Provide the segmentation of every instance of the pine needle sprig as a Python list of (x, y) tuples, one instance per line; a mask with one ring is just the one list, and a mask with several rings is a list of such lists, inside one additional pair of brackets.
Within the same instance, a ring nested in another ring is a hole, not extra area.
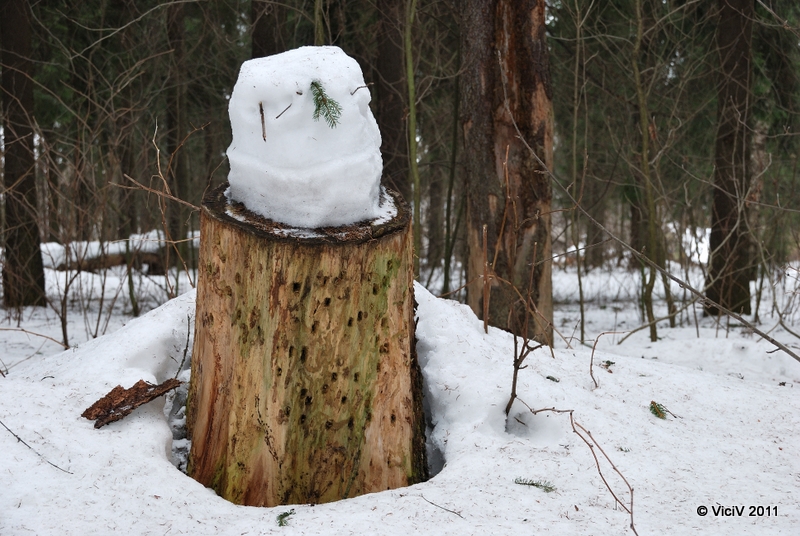
[(666, 415), (667, 411), (665, 407), (661, 404), (651, 400), (650, 407), (650, 412), (655, 416), (660, 419), (666, 419)]
[(552, 484), (547, 481), (526, 479), (517, 477), (514, 481), (516, 484), (529, 486), (536, 487), (548, 493), (555, 491), (557, 489)]
[(311, 90), (315, 107), (313, 118), (316, 122), (322, 116), (330, 128), (335, 128), (340, 118), (342, 109), (340, 104), (336, 101), (328, 96), (319, 80), (315, 80), (311, 82)]
[(289, 523), (289, 516), (294, 516), (294, 508), (293, 508), (287, 512), (280, 513), (277, 517), (279, 527), (286, 527)]

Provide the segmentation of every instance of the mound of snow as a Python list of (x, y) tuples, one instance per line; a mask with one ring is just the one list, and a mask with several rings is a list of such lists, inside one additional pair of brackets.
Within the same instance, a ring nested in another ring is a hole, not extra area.
[[(254, 59), (243, 63), (230, 100), (229, 111), (234, 139), (227, 152), (230, 164), (228, 197), (242, 203), (250, 210), (267, 218), (301, 228), (312, 228), (350, 224), (380, 217), (381, 139), (377, 124), (369, 108), (371, 98), (358, 63), (337, 47), (304, 47), (268, 57)], [(312, 83), (322, 88), (326, 99), (340, 105), (340, 115), (333, 126), (316, 112)]]

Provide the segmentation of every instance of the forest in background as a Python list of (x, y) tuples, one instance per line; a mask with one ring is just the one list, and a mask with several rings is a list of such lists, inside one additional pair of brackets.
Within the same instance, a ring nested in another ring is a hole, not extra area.
[[(129, 273), (143, 262), (152, 273), (174, 266), (192, 271), (197, 261), (187, 238), (198, 228), (197, 210), (205, 190), (227, 179), (226, 149), (231, 140), (226, 104), (242, 61), (305, 45), (336, 44), (359, 62), (372, 92), (372, 106), (383, 135), (384, 183), (402, 193), (420, 215), (417, 229), (420, 281), (438, 293), (451, 293), (466, 283), (467, 218), (461, 88), (465, 62), (463, 43), (472, 29), (464, 27), (462, 2), (454, 0), (375, 0), (195, 1), (177, 2), (88, 0), (84, 2), (29, 2), (32, 111), (27, 118), (31, 129), (34, 195), (26, 205), (37, 224), (38, 240), (68, 245), (92, 240), (107, 244), (156, 229), (174, 246), (163, 249), (159, 258), (141, 258), (128, 246), (124, 260)], [(546, 37), (553, 105), (553, 263), (577, 267), (577, 275), (611, 264), (642, 272), (642, 294), (649, 287), (644, 267), (604, 231), (603, 226), (659, 265), (687, 269), (699, 253), (690, 249), (707, 239), (714, 193), (715, 151), (719, 126), (720, 55), (717, 44), (720, 2), (615, 0), (607, 1), (547, 1)], [(748, 255), (756, 280), (769, 285), (788, 261), (796, 259), (800, 242), (797, 141), (800, 113), (800, 7), (788, 0), (752, 1), (751, 68), (747, 85), (748, 187), (738, 198), (747, 207)], [(3, 241), (17, 228), (16, 215), (4, 211)], [(3, 91), (4, 139), (8, 139), (8, 91)], [(3, 43), (19, 28), (0, 21)], [(4, 200), (19, 185), (5, 181)], [(10, 60), (3, 56), (4, 89)], [(408, 146), (410, 124), (417, 143)], [(68, 270), (88, 269), (76, 261)], [(463, 291), (449, 295), (464, 300)]]

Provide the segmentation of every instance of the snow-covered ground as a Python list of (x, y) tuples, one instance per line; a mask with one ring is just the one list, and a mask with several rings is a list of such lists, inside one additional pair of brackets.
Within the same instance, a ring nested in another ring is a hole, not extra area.
[[(16, 328), (60, 339), (59, 318), (52, 310), (25, 308), (17, 320), (8, 312), (0, 325), (0, 422), (0, 448), (4, 455), (0, 471), (0, 535), (173, 534), (212, 535), (273, 534), (443, 534), (632, 534), (629, 515), (619, 506), (601, 479), (593, 454), (598, 457), (603, 476), (622, 503), (630, 505), (629, 489), (600, 452), (601, 447), (634, 490), (633, 518), (638, 534), (797, 534), (800, 521), (800, 364), (741, 327), (683, 313), (681, 328), (659, 327), (660, 342), (650, 343), (646, 329), (617, 344), (625, 333), (602, 335), (593, 359), (596, 388), (589, 372), (593, 341), (602, 331), (626, 331), (641, 324), (635, 297), (636, 276), (622, 271), (593, 271), (585, 278), (587, 346), (577, 343), (579, 312), (572, 293), (577, 286), (573, 272), (555, 272), (556, 324), (567, 340), (559, 340), (552, 355), (546, 347), (535, 351), (520, 374), (519, 397), (507, 422), (504, 413), (511, 386), (513, 338), (494, 328), (487, 334), (467, 306), (436, 298), (418, 285), (418, 351), (430, 417), (429, 458), (436, 474), (426, 483), (328, 504), (259, 508), (234, 506), (183, 474), (173, 463), (185, 441), (174, 441), (170, 426), (181, 422), (163, 398), (141, 407), (123, 420), (96, 431), (80, 413), (116, 385), (129, 386), (141, 378), (156, 383), (177, 375), (193, 328), (194, 292), (189, 292), (137, 319), (130, 318), (126, 292), (101, 311), (97, 301), (70, 300), (68, 322), (73, 344), (91, 338), (96, 318), (108, 319), (107, 335), (61, 352), (57, 343)], [(761, 307), (762, 328), (797, 352), (800, 341), (777, 324), (770, 312), (772, 298)], [(167, 291), (162, 277), (137, 279), (138, 291), (152, 304)], [(792, 329), (798, 331), (794, 289), (791, 284), (777, 294)], [(568, 413), (543, 412), (533, 415), (527, 407), (572, 410), (574, 422), (591, 432), (592, 449), (573, 431)], [(111, 271), (106, 283), (108, 296), (125, 283), (123, 272)], [(99, 292), (99, 277), (82, 273), (84, 292)], [(671, 411), (663, 421), (649, 412), (652, 401)], [(714, 515), (722, 507), (745, 507), (741, 516)], [(514, 482), (519, 479), (552, 484), (552, 492)], [(53, 296), (61, 273), (48, 271), (48, 285)], [(294, 510), (281, 528), (277, 516)], [(700, 506), (708, 508), (707, 516), (697, 515)]]

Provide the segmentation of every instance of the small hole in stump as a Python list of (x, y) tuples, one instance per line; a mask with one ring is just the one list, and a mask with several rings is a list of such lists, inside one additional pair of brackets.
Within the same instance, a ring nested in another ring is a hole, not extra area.
[(357, 315), (357, 320), (360, 321), (365, 317), (364, 313), (361, 311), (359, 311)]
[(377, 284), (373, 284), (372, 292), (374, 296), (378, 294), (378, 286)]
[(360, 381), (359, 380), (359, 374), (357, 371), (355, 374), (354, 372), (353, 380), (356, 382)]
[(299, 282), (294, 282), (292, 285), (292, 290), (297, 293), (298, 292), (300, 292), (301, 288), (301, 283)]
[(303, 413), (300, 417), (300, 424), (304, 424), (304, 423), (306, 419), (306, 415), (304, 414)]
[(335, 372), (334, 371), (331, 375), (331, 381), (336, 381), (338, 377), (338, 374)]
[(324, 301), (324, 306), (329, 306), (331, 302), (331, 298), (330, 297), (326, 297)]
[(276, 373), (278, 377), (281, 377), (282, 375), (282, 368), (278, 367), (280, 368), (278, 368)]
[(317, 329), (318, 323), (319, 322), (315, 322), (312, 324), (311, 331), (313, 333), (315, 333)]
[(394, 424), (396, 421), (396, 415), (394, 414), (392, 414), (390, 418), (392, 424)]
[(302, 347), (301, 351), (300, 360), (301, 363), (305, 363), (307, 355), (307, 349), (306, 347)]
[(351, 316), (348, 320), (347, 325), (349, 327), (351, 327), (353, 324), (353, 319)]
[(341, 399), (341, 403), (344, 404), (347, 402), (347, 397), (345, 396), (344, 395)]
[(350, 430), (352, 430), (354, 427), (354, 419), (351, 417), (348, 421), (348, 425), (347, 425)]
[(300, 392), (300, 396), (302, 397), (306, 396), (307, 392), (308, 392), (307, 389), (303, 388)]
[(311, 405), (312, 399), (314, 397), (310, 396), (306, 396), (305, 401), (305, 405), (307, 406)]
[(333, 423), (332, 421), (328, 420), (327, 422), (326, 420), (325, 427), (326, 429), (330, 429), (332, 427)]

